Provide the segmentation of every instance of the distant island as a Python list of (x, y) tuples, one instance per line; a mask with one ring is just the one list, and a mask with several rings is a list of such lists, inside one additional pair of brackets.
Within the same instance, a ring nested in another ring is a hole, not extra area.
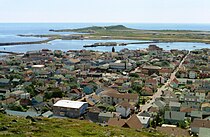
[(200, 42), (209, 44), (210, 42), (210, 32), (208, 31), (201, 31), (181, 30), (143, 30), (128, 28), (122, 25), (117, 25), (113, 26), (106, 26), (102, 27), (98, 26), (89, 27), (76, 29), (69, 29), (55, 30), (51, 30), (49, 31), (58, 32), (71, 32), (86, 33), (82, 35), (90, 38), (91, 39), (106, 39), (104, 38), (111, 39), (116, 39), (135, 40), (147, 40), (151, 41), (168, 42)]

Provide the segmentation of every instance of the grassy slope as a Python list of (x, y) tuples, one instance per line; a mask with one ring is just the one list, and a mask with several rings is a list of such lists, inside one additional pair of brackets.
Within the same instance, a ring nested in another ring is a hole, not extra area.
[(112, 36), (113, 39), (124, 39), (143, 40), (157, 40), (165, 42), (197, 42), (210, 43), (210, 32), (206, 31), (200, 31), (172, 30), (141, 30), (126, 28), (127, 27), (120, 25), (116, 25), (118, 26), (96, 27), (98, 26), (84, 28), (78, 29), (72, 29), (58, 30), (55, 31), (59, 32), (66, 32), (70, 31), (77, 32), (89, 32), (93, 31), (95, 33), (89, 34), (85, 34), (88, 36), (92, 36), (92, 38), (96, 39), (100, 39), (100, 36)]
[[(39, 120), (36, 122), (32, 122), (28, 119), (0, 114), (0, 129), (2, 129), (2, 127), (8, 127), (8, 129), (4, 131), (0, 131), (0, 136), (2, 137), (6, 136), (17, 137), (21, 137), (30, 136), (34, 137), (38, 136), (47, 137), (69, 137), (73, 136), (80, 137), (84, 136), (95, 137), (116, 136), (120, 136), (124, 135), (126, 137), (162, 137), (164, 136), (156, 132), (150, 133), (145, 131), (139, 132), (138, 132), (133, 129), (124, 128), (110, 127), (102, 127), (96, 124), (88, 122), (89, 121), (83, 121), (71, 119), (48, 119), (44, 118)], [(17, 122), (12, 122), (13, 119), (17, 120)]]

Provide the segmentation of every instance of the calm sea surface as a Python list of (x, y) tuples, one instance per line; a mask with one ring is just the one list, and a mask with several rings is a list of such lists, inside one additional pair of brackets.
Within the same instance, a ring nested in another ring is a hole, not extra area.
[[(68, 29), (96, 26), (118, 25), (121, 24), (127, 27), (131, 28), (147, 30), (197, 30), (210, 31), (210, 24), (141, 24), (117, 23), (119, 24), (111, 23), (0, 23), (0, 43), (7, 42), (16, 42), (41, 40), (43, 38), (28, 38), (16, 36), (19, 34), (76, 34), (72, 32), (57, 33), (48, 31), (51, 29)], [(88, 44), (92, 44), (96, 42), (135, 42), (137, 41), (129, 40), (75, 40), (56, 40), (46, 44), (28, 45), (6, 46), (0, 47), (0, 50), (3, 50), (17, 52), (24, 52), (32, 50), (38, 50), (46, 48), (53, 50), (58, 49), (65, 51), (72, 49), (81, 50), (79, 49), (84, 49), (83, 46)], [(210, 44), (196, 43), (190, 43), (176, 42), (174, 43), (162, 43), (156, 44), (159, 46), (167, 50), (174, 49), (185, 49), (190, 50), (204, 48), (210, 48)], [(139, 45), (137, 44), (132, 45), (122, 46), (116, 47), (117, 52), (118, 51), (124, 48), (133, 49), (138, 49), (147, 48), (148, 44)], [(99, 47), (95, 48), (86, 48), (88, 49), (102, 51), (111, 51), (111, 47)]]

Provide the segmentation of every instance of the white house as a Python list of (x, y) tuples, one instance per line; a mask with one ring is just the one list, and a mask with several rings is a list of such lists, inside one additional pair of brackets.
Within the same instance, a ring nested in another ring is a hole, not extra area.
[(141, 123), (144, 127), (144, 128), (148, 128), (150, 124), (150, 117), (142, 116), (137, 116)]
[(119, 103), (116, 105), (116, 112), (120, 113), (122, 117), (126, 117), (125, 118), (129, 116), (131, 112), (131, 108), (132, 106), (126, 101)]

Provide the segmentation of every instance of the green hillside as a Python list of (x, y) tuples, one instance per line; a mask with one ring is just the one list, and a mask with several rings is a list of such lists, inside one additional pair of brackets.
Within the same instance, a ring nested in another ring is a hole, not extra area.
[(121, 137), (162, 137), (164, 136), (159, 133), (155, 132), (141, 131), (137, 131), (133, 129), (124, 128), (110, 127), (106, 127), (100, 126), (96, 124), (88, 122), (89, 121), (70, 119), (57, 119), (37, 118), (36, 117), (35, 122), (31, 122), (35, 120), (11, 116), (3, 115), (5, 114), (0, 114), (0, 136), (3, 137), (10, 137), (8, 136), (15, 137), (24, 137), (28, 136), (35, 137), (80, 137), (84, 136), (95, 137), (106, 137), (110, 136)]

